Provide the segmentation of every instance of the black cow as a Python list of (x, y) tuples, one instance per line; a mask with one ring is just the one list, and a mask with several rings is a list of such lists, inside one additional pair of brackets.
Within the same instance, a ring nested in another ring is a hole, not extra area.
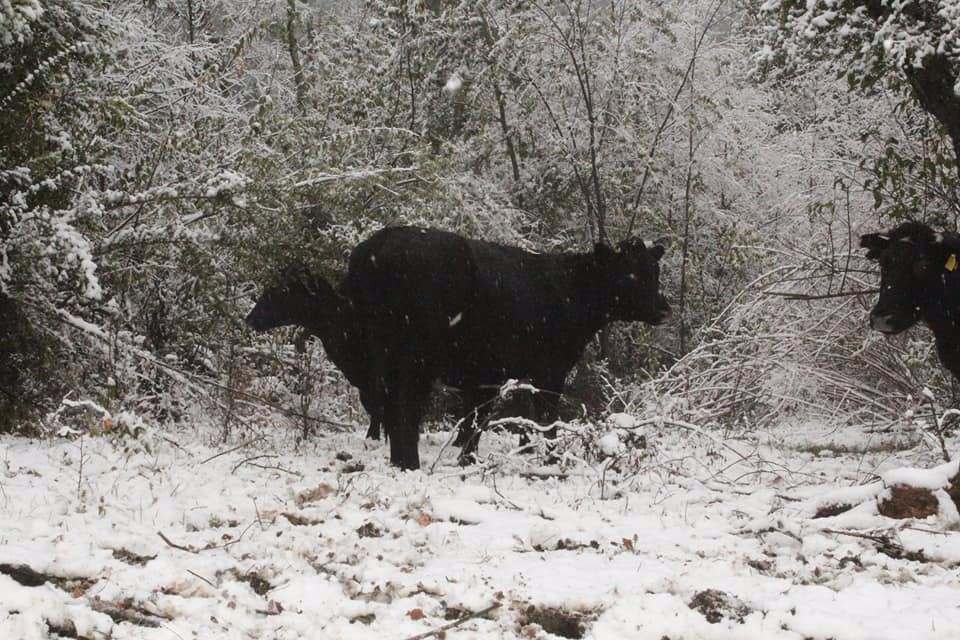
[(294, 267), (285, 270), (277, 283), (263, 291), (245, 320), (247, 324), (257, 331), (265, 331), (282, 326), (293, 325), (302, 327), (307, 333), (320, 339), (329, 358), (341, 371), (350, 383), (358, 389), (361, 403), (370, 416), (370, 423), (367, 433), (367, 438), (380, 439), (382, 416), (379, 410), (379, 404), (374, 402), (370, 385), (369, 360), (365, 353), (366, 344), (353, 317), (352, 305), (325, 280), (301, 268)]
[(867, 258), (879, 261), (881, 276), (879, 300), (869, 315), (871, 327), (886, 334), (898, 334), (922, 320), (933, 331), (938, 354), (942, 363), (955, 377), (960, 378), (960, 273), (958, 269), (960, 257), (960, 237), (955, 233), (937, 233), (922, 223), (906, 222), (887, 233), (866, 234), (861, 237), (861, 246), (868, 250)]
[(409, 227), (385, 228), (357, 246), (352, 254), (342, 292), (352, 302), (370, 356), (371, 389), (390, 441), (392, 463), (406, 469), (418, 469), (419, 424), (433, 381), (438, 379), (464, 391), (465, 401), (475, 405), (508, 378), (526, 379), (545, 392), (534, 395), (540, 419), (555, 417), (565, 378), (597, 331), (612, 320), (662, 322), (670, 307), (659, 291), (659, 261), (665, 250), (632, 237), (614, 248), (598, 245), (589, 253), (532, 254), (518, 248), (464, 238), (446, 231)]

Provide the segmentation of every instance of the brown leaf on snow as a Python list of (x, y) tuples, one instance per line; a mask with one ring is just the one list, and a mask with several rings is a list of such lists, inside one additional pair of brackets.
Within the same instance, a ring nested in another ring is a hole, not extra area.
[(413, 620), (420, 620), (424, 618), (425, 614), (421, 608), (415, 608), (410, 610), (407, 615)]
[(295, 526), (302, 526), (319, 524), (323, 521), (317, 519), (309, 518), (290, 512), (281, 512), (281, 516), (288, 520), (289, 523)]
[(334, 488), (325, 483), (322, 483), (314, 488), (302, 491), (295, 496), (295, 502), (298, 507), (302, 507), (306, 504), (322, 500), (334, 493)]
[(430, 515), (424, 512), (420, 512), (416, 519), (416, 521), (421, 527), (425, 527), (432, 523), (433, 521)]

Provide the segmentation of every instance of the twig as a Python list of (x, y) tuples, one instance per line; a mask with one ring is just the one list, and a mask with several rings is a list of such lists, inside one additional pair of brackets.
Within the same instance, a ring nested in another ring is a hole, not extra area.
[(500, 497), (508, 506), (514, 510), (519, 511), (523, 511), (523, 509), (515, 503), (504, 496), (497, 486), (496, 481), (496, 477), (495, 473), (492, 477), (492, 481), (493, 489), (496, 495)]
[(436, 467), (446, 450), (454, 441), (459, 436), (459, 431), (465, 420), (469, 417), (476, 414), (472, 412), (465, 416), (459, 419), (452, 429), (450, 437), (445, 441), (428, 471), (428, 475), (432, 475), (434, 472)]
[(253, 496), (252, 501), (254, 505), (256, 516), (256, 522), (259, 524), (262, 531), (266, 531), (268, 529), (264, 526), (255, 497)]
[(839, 535), (843, 535), (865, 539), (875, 543), (878, 551), (894, 559), (903, 559), (922, 562), (928, 562), (929, 558), (924, 554), (923, 549), (912, 551), (906, 549), (901, 542), (895, 539), (891, 533), (895, 534), (897, 529), (891, 529), (889, 533), (873, 534), (869, 534), (843, 530), (829, 529), (822, 529), (822, 533), (829, 533)]
[(233, 467), (231, 471), (231, 474), (235, 473), (239, 468), (245, 464), (249, 463), (254, 460), (265, 458), (278, 457), (273, 454), (260, 454), (253, 456), (249, 457), (242, 460)]
[(230, 540), (226, 542), (218, 548), (226, 549), (230, 546), (234, 545), (241, 541), (247, 532), (255, 523), (255, 521), (251, 521), (244, 529), (235, 540)]
[(174, 543), (162, 532), (158, 530), (157, 535), (168, 545), (174, 548), (196, 554), (199, 552), (195, 549)]
[(796, 541), (802, 544), (804, 539), (798, 535), (785, 529), (773, 527), (769, 527), (755, 532), (759, 536), (765, 533), (779, 533), (786, 536), (791, 538)]
[(264, 439), (265, 436), (261, 435), (222, 452), (215, 454), (201, 461), (199, 464), (204, 464), (216, 458), (246, 447), (259, 441)]
[(940, 417), (932, 392), (925, 388), (923, 394), (928, 401), (930, 408), (936, 436), (940, 446), (942, 455), (945, 462), (950, 462), (951, 460), (946, 444), (943, 432), (943, 417)]
[(138, 607), (128, 607), (100, 600), (94, 600), (90, 605), (93, 610), (106, 615), (112, 619), (115, 623), (127, 622), (141, 627), (160, 628), (162, 620), (170, 620), (171, 618), (150, 612), (142, 610)]
[(210, 585), (216, 589), (216, 585), (208, 579), (201, 575), (187, 568), (187, 572)]
[(879, 293), (879, 289), (840, 292), (831, 294), (805, 294), (790, 292), (768, 291), (761, 292), (764, 295), (780, 297), (790, 300), (801, 300), (801, 301), (830, 299), (844, 297), (848, 297), (860, 295), (870, 295)]
[[(131, 343), (124, 343), (129, 354), (157, 367), (176, 382), (188, 386), (197, 391), (206, 391), (205, 387), (230, 392), (245, 402), (268, 408), (287, 416), (309, 420), (333, 426), (346, 431), (354, 429), (356, 425), (350, 425), (325, 418), (310, 416), (279, 406), (257, 395), (239, 389), (235, 389), (204, 376), (172, 365), (154, 357), (146, 351), (138, 348)], [(101, 331), (93, 330), (83, 322), (67, 313), (62, 312), (57, 315), (59, 320), (64, 324), (87, 335), (102, 341), (108, 341)]]
[(279, 471), (293, 475), (299, 477), (303, 477), (303, 473), (286, 469), (277, 465), (264, 465), (251, 462), (248, 462), (249, 465), (258, 468), (266, 470), (274, 470)]
[(83, 442), (84, 444), (83, 434), (81, 434), (79, 443), (80, 453), (79, 470), (78, 474), (77, 489), (77, 499), (79, 500), (81, 496), (81, 492), (83, 472), (84, 459), (83, 450)]
[(437, 628), (433, 630), (405, 638), (404, 640), (423, 640), (435, 636), (442, 636), (446, 631), (459, 626), (472, 619), (483, 616), (499, 608), (502, 605), (499, 603), (495, 603), (481, 610), (470, 613), (452, 622)]
[(823, 533), (838, 535), (842, 535), (864, 539), (879, 543), (882, 542), (889, 542), (889, 537), (885, 534), (873, 534), (854, 531), (827, 528), (819, 530)]

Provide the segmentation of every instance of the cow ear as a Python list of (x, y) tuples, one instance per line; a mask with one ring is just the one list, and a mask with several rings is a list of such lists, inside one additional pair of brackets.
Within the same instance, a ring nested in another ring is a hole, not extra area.
[(937, 241), (950, 252), (960, 252), (960, 235), (947, 232), (949, 233), (938, 234)]
[[(937, 232), (934, 236), (929, 248), (925, 253), (929, 261), (925, 268), (939, 268), (951, 272), (957, 271), (960, 266), (960, 235), (951, 232), (941, 233)], [(913, 272), (926, 271), (915, 266)]]
[(875, 233), (871, 234), (861, 235), (860, 246), (868, 250), (866, 258), (876, 260), (890, 242), (890, 238), (886, 234)]
[(664, 255), (666, 250), (664, 246), (659, 244), (654, 244), (649, 250), (651, 255), (655, 261), (659, 261)]

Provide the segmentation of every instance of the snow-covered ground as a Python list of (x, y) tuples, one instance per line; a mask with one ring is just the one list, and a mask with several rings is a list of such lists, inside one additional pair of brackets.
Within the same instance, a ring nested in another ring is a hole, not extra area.
[[(229, 638), (398, 639), (421, 637), (472, 638), (801, 639), (954, 639), (960, 637), (960, 535), (952, 502), (926, 520), (892, 520), (877, 514), (875, 475), (906, 466), (935, 466), (935, 448), (911, 435), (866, 437), (859, 428), (792, 424), (779, 432), (733, 437), (662, 426), (645, 428), (649, 452), (630, 473), (603, 462), (581, 462), (550, 471), (506, 455), (516, 437), (487, 434), (480, 446), (488, 464), (459, 469), (445, 433), (426, 434), (421, 442), (422, 472), (401, 472), (388, 466), (385, 445), (363, 441), (363, 431), (319, 437), (295, 451), (288, 432), (267, 433), (248, 446), (210, 445), (211, 433), (149, 434), (134, 438), (0, 439), (0, 565), (26, 565), (52, 579), (30, 587), (0, 573), (0, 638), (13, 640), (51, 637), (201, 639)], [(834, 517), (813, 518), (818, 507), (846, 501), (860, 505)], [(602, 437), (600, 450), (617, 451), (617, 439)]]

